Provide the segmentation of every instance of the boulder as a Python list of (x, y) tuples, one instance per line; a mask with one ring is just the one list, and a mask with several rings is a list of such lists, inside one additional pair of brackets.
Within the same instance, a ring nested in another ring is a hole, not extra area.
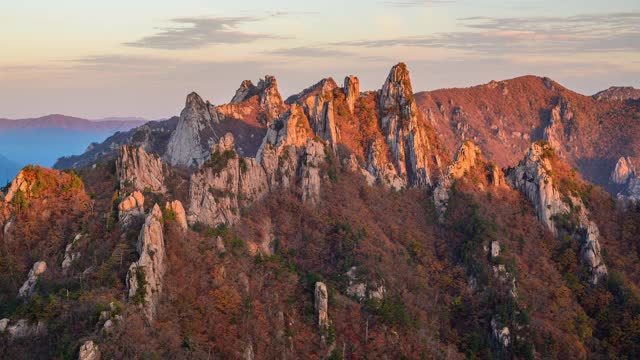
[(132, 223), (134, 219), (144, 216), (144, 203), (145, 199), (142, 193), (138, 191), (134, 191), (133, 193), (123, 199), (118, 206), (118, 214), (119, 220), (125, 227)]
[(179, 226), (183, 231), (187, 231), (188, 227), (185, 209), (182, 204), (179, 200), (173, 200), (175, 201), (170, 201), (166, 203), (166, 209), (171, 211), (175, 215), (175, 219)]
[(89, 340), (83, 343), (79, 350), (78, 360), (100, 360), (101, 356), (100, 350), (96, 344), (95, 345), (93, 341)]

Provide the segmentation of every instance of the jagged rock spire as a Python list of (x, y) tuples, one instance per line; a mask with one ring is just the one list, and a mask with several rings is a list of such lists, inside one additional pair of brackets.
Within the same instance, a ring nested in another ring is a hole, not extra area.
[(188, 167), (201, 165), (209, 156), (209, 150), (212, 144), (215, 143), (217, 137), (213, 128), (213, 122), (218, 118), (212, 116), (213, 106), (207, 102), (205, 103), (197, 93), (193, 92), (187, 96), (185, 107), (182, 111), (176, 129), (171, 136), (167, 148), (164, 158), (170, 165)]
[(344, 87), (343, 87), (346, 99), (347, 104), (350, 111), (353, 115), (356, 100), (360, 97), (360, 85), (359, 80), (355, 75), (350, 75), (345, 78), (344, 83)]
[(409, 72), (405, 63), (400, 63), (392, 68), (379, 94), (380, 120), (380, 127), (390, 149), (393, 163), (399, 176), (407, 179), (408, 185), (415, 186), (434, 185), (433, 170), (429, 163), (434, 154), (425, 128), (426, 124), (419, 124), (419, 114), (413, 93)]

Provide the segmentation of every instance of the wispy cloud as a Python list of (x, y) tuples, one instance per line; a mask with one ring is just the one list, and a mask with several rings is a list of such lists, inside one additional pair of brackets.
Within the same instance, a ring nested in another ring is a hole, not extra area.
[[(177, 26), (159, 28), (157, 33), (132, 42), (128, 42), (123, 45), (132, 47), (175, 50), (200, 48), (217, 44), (235, 44), (248, 43), (263, 39), (268, 39), (279, 38), (271, 34), (252, 33), (239, 30), (240, 25), (248, 23), (262, 21), (268, 18), (260, 17), (245, 16), (243, 17), (191, 17), (175, 18), (170, 21)], [(284, 13), (274, 13), (269, 17), (282, 16)]]
[(295, 57), (329, 58), (341, 57), (348, 56), (355, 56), (356, 54), (352, 52), (330, 48), (322, 47), (300, 46), (301, 47), (282, 48), (266, 52), (268, 54), (280, 56)]
[(453, 0), (394, 0), (392, 1), (380, 1), (379, 3), (386, 6), (393, 7), (403, 8), (412, 7), (420, 7), (441, 5), (456, 2)]
[(489, 54), (538, 53), (546, 51), (556, 53), (594, 52), (611, 51), (640, 51), (640, 12), (618, 13), (572, 16), (568, 17), (478, 17), (464, 18), (459, 20), (466, 30), (421, 36), (355, 41), (336, 43), (331, 45), (341, 45), (372, 48), (396, 46), (405, 46), (439, 48), (449, 48)]

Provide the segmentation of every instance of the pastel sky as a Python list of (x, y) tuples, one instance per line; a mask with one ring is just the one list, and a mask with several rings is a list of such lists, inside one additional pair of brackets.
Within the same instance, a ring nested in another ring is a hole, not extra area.
[(476, 0), (324, 0), (320, 1), (278, 0), (207, 1), (203, 0), (120, 0), (98, 1), (76, 0), (0, 0), (0, 118), (24, 118), (56, 113), (92, 118), (119, 116), (139, 116), (151, 119), (165, 118), (179, 113), (188, 92), (195, 91), (215, 104), (228, 102), (243, 79), (256, 81), (266, 74), (275, 74), (284, 97), (295, 93), (325, 77), (331, 76), (339, 82), (348, 74), (359, 75), (363, 89), (379, 89), (391, 66), (400, 61), (409, 64), (415, 91), (451, 87), (463, 87), (530, 74), (547, 76), (578, 92), (590, 94), (613, 85), (640, 86), (640, 0), (536, 0), (514, 1)]

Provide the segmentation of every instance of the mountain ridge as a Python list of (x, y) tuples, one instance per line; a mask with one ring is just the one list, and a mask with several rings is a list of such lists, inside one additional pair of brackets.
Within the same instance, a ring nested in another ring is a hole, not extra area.
[[(180, 117), (146, 124), (89, 147), (84, 155), (60, 159), (56, 166), (69, 169), (62, 171), (29, 166), (20, 171), (0, 203), (0, 260), (0, 333), (0, 353), (10, 358), (47, 356), (91, 358), (208, 358), (213, 354), (222, 358), (445, 358), (530, 359), (640, 356), (637, 328), (640, 305), (637, 231), (640, 227), (640, 209), (634, 196), (638, 181), (632, 143), (639, 107), (633, 102), (605, 101), (579, 95), (546, 78), (525, 77), (468, 88), (414, 94), (408, 68), (402, 62), (391, 69), (378, 91), (360, 91), (358, 78), (349, 74), (341, 85), (328, 77), (284, 102), (273, 77), (265, 77), (258, 86), (243, 81), (230, 104), (215, 106), (195, 93), (188, 94)], [(591, 181), (596, 175), (627, 191), (618, 199)]]

